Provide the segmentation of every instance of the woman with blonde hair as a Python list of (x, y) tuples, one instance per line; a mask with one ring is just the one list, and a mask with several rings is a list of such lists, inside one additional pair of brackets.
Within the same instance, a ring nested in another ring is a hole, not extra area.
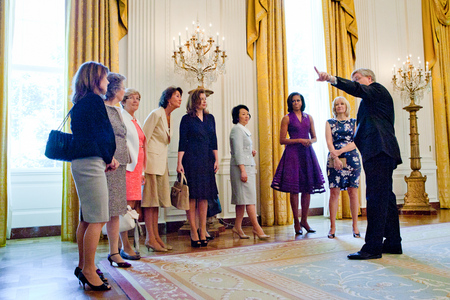
[[(178, 154), (177, 172), (185, 174), (189, 188), (190, 208), (186, 213), (191, 227), (190, 231), (191, 243), (191, 247), (205, 247), (208, 243), (208, 234), (206, 230), (206, 224), (208, 205), (208, 199), (218, 199), (218, 191), (215, 179), (215, 174), (219, 168), (216, 129), (214, 116), (207, 111), (206, 91), (202, 88), (198, 88), (190, 94), (187, 104), (187, 114), (183, 116), (180, 125), (180, 132)], [(199, 221), (199, 227), (197, 231), (197, 216)]]
[[(147, 159), (146, 143), (146, 138), (140, 123), (135, 117), (135, 113), (139, 108), (141, 96), (137, 90), (128, 88), (125, 92), (123, 99), (121, 102), (122, 108), (122, 115), (124, 123), (127, 129), (127, 144), (130, 155), (131, 162), (126, 166), (126, 195), (127, 203), (132, 208), (137, 208), (138, 204), (142, 198), (142, 186), (145, 181), (143, 174)], [(138, 260), (141, 258), (140, 254), (133, 249), (129, 241), (128, 231), (120, 232), (120, 236), (122, 241), (122, 249), (119, 251), (122, 258), (130, 260)], [(135, 243), (139, 243), (139, 241), (135, 241)]]
[(356, 127), (356, 119), (350, 118), (350, 105), (347, 99), (341, 96), (334, 99), (332, 106), (332, 110), (334, 118), (327, 120), (326, 127), (326, 138), (327, 146), (329, 150), (327, 168), (327, 172), (330, 190), (329, 208), (330, 212), (330, 230), (327, 238), (335, 238), (336, 224), (335, 220), (338, 207), (339, 194), (341, 190), (347, 190), (350, 200), (350, 208), (352, 217), (353, 235), (355, 238), (361, 236), (357, 225), (358, 217), (358, 190), (361, 168), (360, 158), (353, 140)]

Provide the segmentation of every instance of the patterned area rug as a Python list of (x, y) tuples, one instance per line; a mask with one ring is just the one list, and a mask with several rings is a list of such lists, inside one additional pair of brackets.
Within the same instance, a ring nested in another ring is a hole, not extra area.
[(278, 243), (270, 243), (220, 250), (195, 252), (179, 255), (152, 256), (133, 262), (133, 267), (129, 269), (121, 269), (110, 267), (107, 261), (102, 261), (102, 265), (124, 291), (130, 299), (244, 299), (252, 300), (263, 299), (450, 299), (450, 223), (439, 224), (402, 228), (403, 246), (404, 255), (383, 255), (382, 259), (363, 261), (351, 261), (346, 258), (347, 254), (359, 250), (364, 241), (350, 236), (340, 236), (333, 240), (325, 237)]

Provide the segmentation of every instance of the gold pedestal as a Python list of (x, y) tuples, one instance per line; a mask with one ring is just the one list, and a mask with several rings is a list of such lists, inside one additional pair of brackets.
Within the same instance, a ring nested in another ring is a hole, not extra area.
[(410, 113), (410, 142), (411, 152), (410, 163), (412, 171), (409, 177), (405, 176), (405, 180), (407, 184), (407, 192), (404, 198), (404, 205), (400, 210), (400, 214), (420, 214), (425, 215), (438, 213), (433, 209), (429, 203), (428, 195), (425, 191), (426, 176), (423, 176), (419, 170), (421, 169), (421, 161), (419, 143), (419, 136), (417, 128), (417, 112), (423, 107), (414, 103), (414, 97), (411, 97), (411, 104), (403, 108)]
[(432, 208), (429, 202), (428, 194), (425, 191), (425, 184), (427, 177), (422, 175), (419, 171), (413, 171), (409, 177), (405, 176), (405, 180), (407, 183), (407, 192), (404, 199), (405, 203), (401, 210), (401, 214), (437, 214), (436, 210)]

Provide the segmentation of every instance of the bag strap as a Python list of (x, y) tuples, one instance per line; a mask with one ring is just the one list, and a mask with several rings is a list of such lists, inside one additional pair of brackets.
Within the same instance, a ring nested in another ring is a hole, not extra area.
[(73, 105), (72, 107), (68, 113), (65, 117), (61, 124), (60, 125), (57, 130), (60, 131), (62, 131), (63, 127), (67, 121), (73, 108)]
[(187, 185), (187, 180), (184, 174), (185, 173), (178, 173), (177, 177), (177, 181), (181, 183), (183, 185)]

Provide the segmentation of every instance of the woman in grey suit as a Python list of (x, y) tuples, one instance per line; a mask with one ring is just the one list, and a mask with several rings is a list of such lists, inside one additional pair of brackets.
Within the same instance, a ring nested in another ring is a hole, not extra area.
[(256, 211), (256, 173), (254, 156), (256, 155), (256, 151), (252, 149), (251, 132), (245, 126), (249, 123), (250, 116), (248, 107), (244, 105), (239, 105), (233, 108), (232, 113), (233, 124), (237, 124), (232, 129), (230, 133), (230, 146), (231, 150), (230, 171), (232, 194), (231, 203), (236, 205), (236, 213), (235, 226), (232, 228), (233, 236), (236, 234), (240, 239), (247, 239), (250, 237), (244, 233), (242, 229), (242, 221), (246, 210), (253, 227), (253, 237), (258, 236), (259, 239), (267, 239), (271, 236), (266, 235), (261, 227), (258, 223)]

